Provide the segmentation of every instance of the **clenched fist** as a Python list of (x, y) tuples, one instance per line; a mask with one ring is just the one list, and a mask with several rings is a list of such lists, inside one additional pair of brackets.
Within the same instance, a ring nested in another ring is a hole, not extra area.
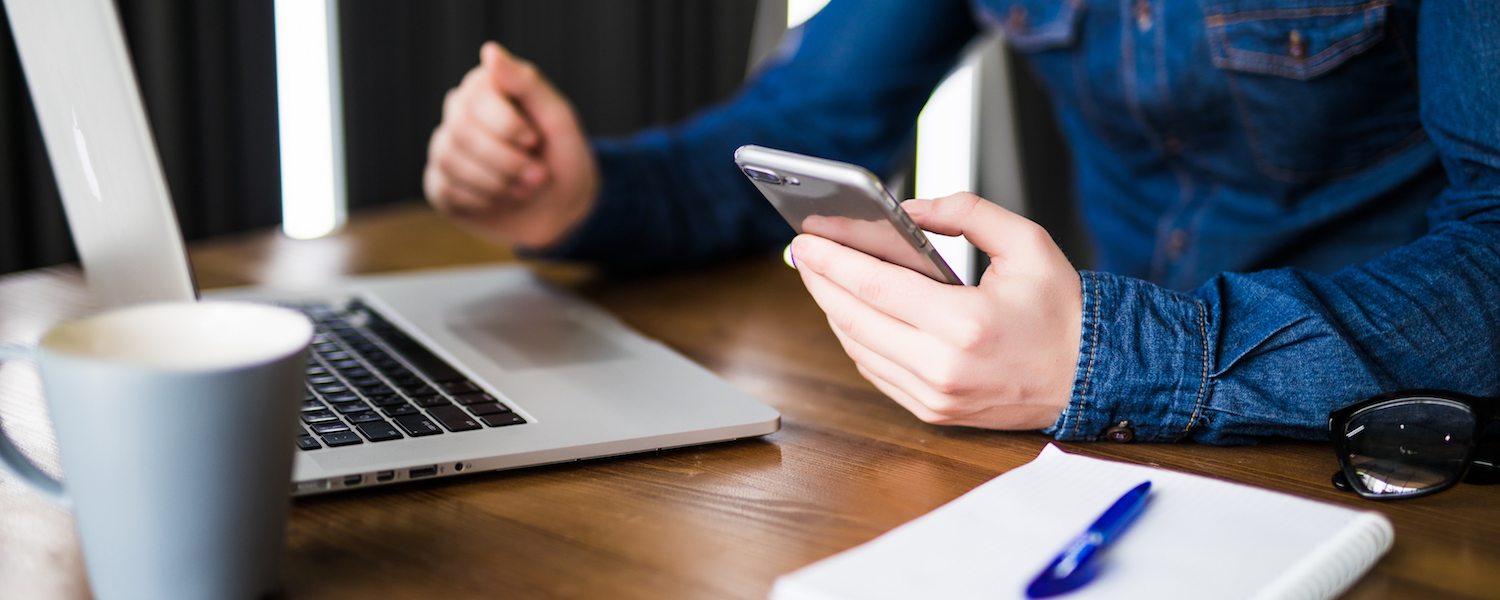
[(532, 64), (511, 55), (494, 41), (481, 46), (480, 64), (468, 72), (458, 87), (449, 91), (444, 101), (442, 121), (432, 134), (423, 179), (426, 198), (437, 209), (480, 237), (507, 244), (542, 249), (561, 241), (592, 209), (599, 188), (597, 167), (573, 108)]

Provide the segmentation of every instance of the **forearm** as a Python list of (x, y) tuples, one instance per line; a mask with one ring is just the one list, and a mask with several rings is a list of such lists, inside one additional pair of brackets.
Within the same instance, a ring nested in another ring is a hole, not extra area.
[(1492, 301), (1500, 291), (1500, 195), (1484, 201), (1490, 208), (1461, 221), (1444, 224), (1423, 239), (1374, 261), (1325, 276), (1289, 270), (1220, 275), (1193, 293), (1177, 293), (1134, 279), (1099, 273), (1083, 273), (1084, 319), (1077, 376), (1068, 408), (1050, 432), (1062, 439), (1098, 439), (1122, 421), (1138, 441), (1192, 440), (1209, 443), (1243, 443), (1264, 437), (1324, 439), (1327, 413), (1335, 408), (1389, 390), (1421, 387), (1450, 389), (1478, 395), (1500, 395), (1500, 377), (1491, 362), (1500, 352), (1500, 305)]
[(628, 138), (593, 142), (603, 182), (596, 209), (565, 241), (544, 254), (553, 257), (591, 261), (616, 270), (639, 270), (700, 264), (785, 243), (793, 232), (736, 169), (731, 156), (738, 146), (753, 143), (860, 164), (885, 176), (897, 166), (898, 154), (909, 140), (920, 107), (976, 29), (963, 1), (911, 3), (892, 0), (879, 2), (833, 2), (805, 26), (793, 51), (761, 71), (737, 97), (676, 126), (651, 129)]

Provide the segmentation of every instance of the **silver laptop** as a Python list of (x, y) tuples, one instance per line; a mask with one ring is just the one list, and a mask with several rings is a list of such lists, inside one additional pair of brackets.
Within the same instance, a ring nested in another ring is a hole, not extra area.
[[(299, 438), (292, 492), (300, 495), (678, 447), (768, 434), (779, 428), (779, 414), (658, 342), (644, 338), (604, 312), (542, 283), (521, 267), (505, 266), (350, 279), (312, 290), (238, 290), (212, 296), (282, 303), (302, 309), (319, 324), (302, 409), (303, 430)], [(89, 288), (103, 305), (196, 298), (196, 291), (112, 0), (4, 0)]]

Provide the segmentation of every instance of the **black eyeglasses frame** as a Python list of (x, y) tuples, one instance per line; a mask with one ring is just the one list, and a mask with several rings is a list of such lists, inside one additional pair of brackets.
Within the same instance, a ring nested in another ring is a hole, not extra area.
[[(1471, 481), (1477, 483), (1493, 483), (1500, 478), (1500, 466), (1492, 461), (1500, 456), (1488, 457), (1484, 460), (1476, 460), (1476, 451), (1483, 440), (1486, 426), (1500, 417), (1500, 399), (1479, 397), (1447, 390), (1429, 389), (1411, 389), (1385, 393), (1336, 409), (1330, 413), (1328, 423), (1330, 440), (1340, 465), (1340, 470), (1334, 477), (1335, 487), (1356, 493), (1367, 500), (1395, 500), (1416, 498), (1447, 490), (1461, 481)], [(1458, 475), (1437, 486), (1406, 494), (1380, 494), (1367, 491), (1352, 482), (1358, 481), (1355, 469), (1349, 458), (1350, 454), (1349, 442), (1343, 431), (1352, 417), (1373, 407), (1390, 402), (1429, 398), (1465, 405), (1474, 417), (1474, 430), (1470, 433), (1468, 445), (1464, 453), (1462, 470)], [(1339, 485), (1339, 476), (1344, 478), (1344, 486)]]

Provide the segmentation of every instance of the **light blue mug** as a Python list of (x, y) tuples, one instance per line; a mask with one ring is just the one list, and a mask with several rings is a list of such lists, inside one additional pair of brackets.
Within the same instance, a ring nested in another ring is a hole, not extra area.
[(73, 513), (94, 593), (101, 599), (254, 598), (275, 590), (284, 535), (298, 408), (303, 389), (305, 352), (312, 336), (312, 324), (300, 313), (272, 306), (233, 302), (184, 302), (132, 306), (57, 325), (34, 346), (0, 346), (0, 360), (28, 358), (36, 362), (60, 451), (64, 480), (53, 479), (23, 455), (6, 435), (0, 435), (0, 466)]

